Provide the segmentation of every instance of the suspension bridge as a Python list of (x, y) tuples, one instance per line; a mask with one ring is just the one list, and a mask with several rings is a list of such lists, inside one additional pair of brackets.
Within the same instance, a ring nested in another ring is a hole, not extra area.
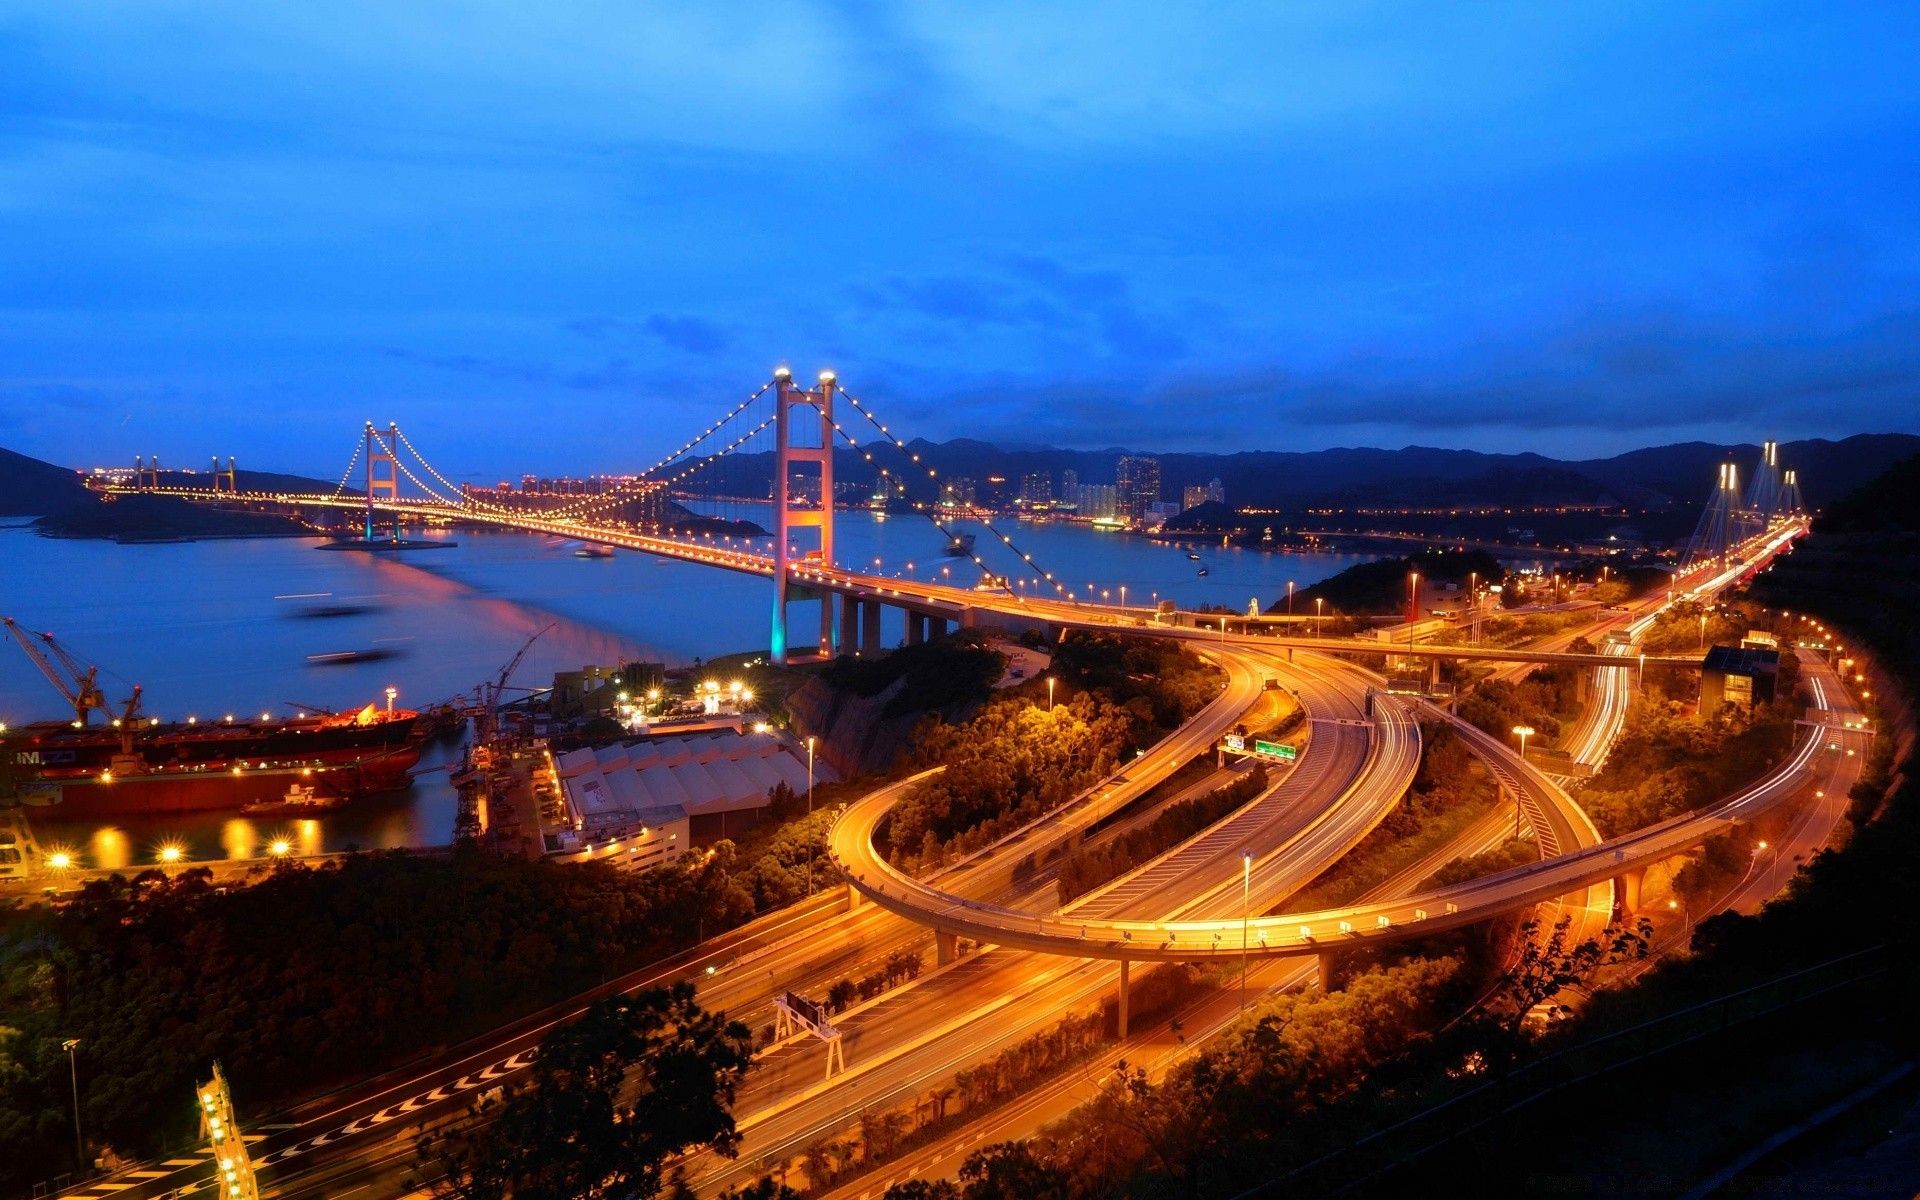
[[(805, 387), (784, 367), (701, 432), (642, 472), (596, 481), (592, 489), (549, 494), (456, 483), (432, 463), (397, 424), (365, 424), (332, 491), (242, 489), (235, 465), (181, 478), (140, 462), (130, 475), (95, 481), (107, 494), (146, 493), (314, 514), (328, 510), (358, 513), (363, 549), (401, 548), (400, 529), (410, 523), (464, 523), (502, 527), (625, 549), (767, 578), (773, 586), (768, 655), (777, 664), (881, 651), (882, 609), (904, 613), (906, 643), (916, 644), (957, 628), (991, 624), (1011, 631), (1123, 626), (1159, 636), (1228, 636), (1235, 619), (1219, 612), (1178, 612), (1168, 605), (1116, 605), (1066, 583), (1019, 546), (991, 516), (972, 507), (864, 401), (844, 388), (830, 370)], [(843, 445), (876, 472), (879, 500), (928, 520), (953, 555), (978, 568), (975, 583), (907, 579), (847, 564), (835, 554), (835, 451)], [(1751, 568), (1804, 528), (1791, 471), (1782, 482), (1775, 475), (1729, 518), (1705, 518), (1687, 565), (1693, 577)], [(1476, 646), (1396, 646), (1369, 639), (1276, 636), (1268, 627), (1263, 643), (1305, 649), (1617, 666), (1602, 655)], [(736, 512), (771, 510), (771, 530), (726, 518), (730, 504)], [(985, 553), (958, 526), (963, 517), (985, 528)], [(1697, 667), (1698, 658), (1662, 657), (1647, 663)], [(675, 497), (706, 503), (713, 514), (682, 509)], [(702, 526), (744, 531), (716, 535)], [(1732, 472), (1723, 470), (1719, 496)]]

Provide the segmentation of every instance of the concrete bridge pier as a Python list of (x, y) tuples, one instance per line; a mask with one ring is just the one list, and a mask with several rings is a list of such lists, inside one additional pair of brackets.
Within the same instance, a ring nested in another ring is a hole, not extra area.
[(850, 882), (846, 886), (848, 898), (847, 908), (849, 912), (856, 910), (868, 901), (859, 889)]
[(926, 626), (928, 621), (923, 614), (911, 609), (904, 609), (906, 628), (905, 643), (910, 646), (919, 645), (927, 640)]
[(936, 966), (945, 966), (951, 964), (957, 957), (957, 935), (935, 929)]
[(1120, 1040), (1125, 1040), (1129, 1033), (1129, 961), (1123, 958), (1119, 962), (1117, 1012), (1117, 1035)]
[(1334, 953), (1323, 951), (1316, 955), (1314, 984), (1323, 994), (1331, 991), (1331, 981), (1334, 976)]
[(836, 639), (835, 652), (844, 650), (857, 652), (860, 604), (856, 596), (843, 592), (839, 597), (840, 605), (839, 635)]
[(1644, 867), (1629, 870), (1614, 880), (1614, 891), (1620, 905), (1623, 916), (1628, 916), (1640, 909), (1642, 900), (1642, 887), (1646, 871)]
[(868, 600), (861, 603), (861, 615), (859, 641), (859, 653), (864, 656), (876, 656), (882, 652), (881, 635), (881, 621), (882, 605), (877, 601)]

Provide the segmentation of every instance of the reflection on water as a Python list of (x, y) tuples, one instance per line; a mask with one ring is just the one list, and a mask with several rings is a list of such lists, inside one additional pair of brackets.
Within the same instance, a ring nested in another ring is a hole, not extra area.
[(125, 833), (117, 827), (104, 826), (95, 830), (87, 842), (88, 849), (85, 862), (80, 865), (111, 869), (125, 868), (131, 865), (132, 855), (129, 841)]
[[(396, 686), (402, 704), (421, 707), (473, 691), (541, 629), (514, 682), (545, 687), (556, 670), (648, 659), (675, 665), (766, 646), (769, 587), (760, 578), (623, 551), (611, 559), (579, 559), (567, 541), (501, 531), (460, 531), (456, 548), (399, 556), (316, 552), (310, 539), (271, 539), (135, 546), (39, 538), (24, 529), (0, 529), (0, 607), (30, 627), (54, 630), (73, 651), (98, 664), (110, 700), (141, 684), (147, 713), (163, 717), (357, 708)], [(315, 819), (255, 822), (226, 811), (160, 819), (118, 813), (109, 824), (61, 821), (58, 808), (34, 811), (32, 824), (44, 845), (65, 844), (87, 865), (121, 869), (154, 862), (164, 845), (177, 844), (186, 860), (257, 857), (282, 839), (295, 854), (446, 843), (451, 834), (456, 799), (443, 767), (458, 755), (457, 737), (429, 744), (408, 792), (367, 798)], [(1361, 560), (1359, 556), (1276, 554), (1212, 546), (1189, 549), (1062, 524), (1007, 526), (1036, 564), (1088, 590), (1130, 587), (1129, 602), (1264, 604)], [(853, 511), (835, 518), (841, 559), (883, 572), (971, 584), (980, 572), (969, 560), (943, 557), (946, 536), (926, 520)], [(15, 649), (0, 644), (0, 720), (13, 725), (58, 715), (61, 701)], [(404, 646), (404, 659), (313, 664), (309, 658)], [(990, 570), (1014, 574), (1022, 568), (991, 535), (979, 530)], [(345, 603), (323, 621), (304, 614), (319, 595), (379, 603)], [(882, 637), (891, 644), (905, 637), (900, 614), (886, 612)], [(740, 505), (723, 514), (767, 521), (766, 506)]]

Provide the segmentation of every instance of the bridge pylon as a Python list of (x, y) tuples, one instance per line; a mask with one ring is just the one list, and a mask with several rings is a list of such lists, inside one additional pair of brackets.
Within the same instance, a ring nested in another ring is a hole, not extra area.
[[(773, 490), (774, 582), (775, 592), (770, 635), (770, 661), (785, 665), (789, 654), (788, 606), (793, 553), (792, 530), (816, 529), (817, 548), (801, 547), (802, 563), (816, 556), (823, 567), (834, 562), (833, 533), (833, 398), (838, 386), (833, 371), (821, 371), (817, 388), (809, 390), (796, 385), (788, 368), (780, 367), (774, 376), (776, 457)], [(831, 596), (821, 591), (819, 650), (825, 657), (833, 657), (840, 647)]]
[[(369, 420), (365, 425), (366, 492), (365, 537), (368, 542), (374, 540), (375, 510), (376, 498), (383, 497), (390, 501), (398, 499), (399, 462), (398, 451), (399, 431), (395, 422), (382, 432)], [(385, 463), (384, 474), (377, 466)]]

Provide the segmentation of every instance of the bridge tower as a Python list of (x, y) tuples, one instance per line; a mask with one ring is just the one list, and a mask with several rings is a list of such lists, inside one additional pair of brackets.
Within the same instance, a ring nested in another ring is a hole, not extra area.
[[(386, 431), (381, 431), (369, 420), (365, 426), (366, 493), (365, 538), (370, 542), (374, 539), (375, 503), (377, 495), (392, 500), (398, 499), (399, 461), (397, 451), (399, 434), (396, 423), (390, 423)], [(384, 473), (376, 468), (383, 462), (385, 466)]]
[[(774, 371), (776, 457), (773, 490), (774, 582), (775, 592), (770, 641), (770, 660), (778, 665), (788, 662), (788, 611), (792, 551), (791, 530), (817, 529), (817, 557), (822, 566), (833, 564), (833, 398), (838, 386), (833, 371), (820, 371), (818, 388), (809, 390), (796, 386), (786, 366)], [(832, 596), (820, 591), (820, 653), (831, 658), (838, 650)], [(813, 556), (813, 548), (802, 547), (803, 562)], [(819, 490), (810, 497), (815, 481)]]
[(228, 456), (228, 466), (223, 470), (220, 466), (218, 455), (213, 455), (212, 460), (213, 489), (216, 493), (224, 490), (231, 493), (237, 493), (236, 473), (233, 456)]

